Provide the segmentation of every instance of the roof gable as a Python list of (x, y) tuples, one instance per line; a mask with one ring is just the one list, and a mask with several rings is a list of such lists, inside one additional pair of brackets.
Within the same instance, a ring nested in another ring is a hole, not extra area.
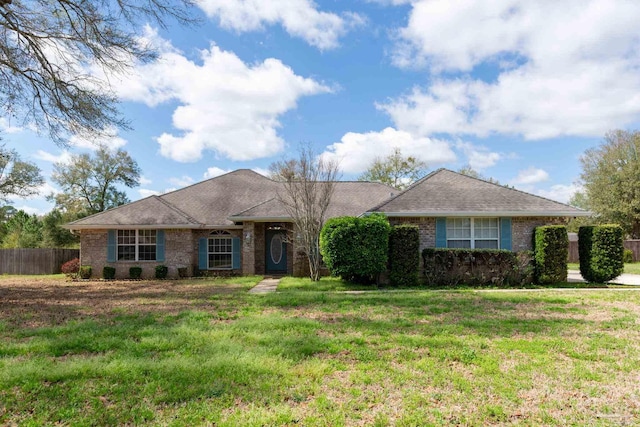
[(424, 216), (467, 215), (542, 216), (586, 216), (589, 212), (558, 202), (508, 187), (471, 177), (445, 169), (438, 169), (412, 185), (408, 189), (389, 200), (373, 208), (368, 212), (380, 212), (392, 216)]

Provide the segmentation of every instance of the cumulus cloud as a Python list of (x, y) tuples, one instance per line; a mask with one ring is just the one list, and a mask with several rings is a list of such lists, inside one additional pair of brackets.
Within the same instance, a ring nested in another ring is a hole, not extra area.
[(447, 142), (437, 139), (422, 137), (415, 137), (407, 132), (388, 127), (379, 132), (358, 133), (350, 132), (344, 135), (340, 141), (328, 146), (322, 157), (340, 162), (340, 168), (347, 173), (362, 173), (378, 157), (382, 157), (392, 154), (395, 148), (399, 148), (404, 156), (413, 156), (425, 162), (431, 167), (438, 164), (455, 161), (456, 157)]
[(157, 195), (161, 194), (161, 192), (154, 190), (142, 188), (137, 190), (140, 195), (142, 199), (150, 196)]
[(151, 181), (153, 180), (149, 179), (143, 175), (141, 177), (140, 175), (139, 184), (142, 185), (149, 185), (153, 182)]
[(455, 147), (462, 151), (467, 158), (467, 163), (473, 170), (482, 170), (493, 166), (500, 160), (504, 158), (504, 155), (500, 153), (490, 151), (487, 147), (475, 145), (468, 142), (458, 142)]
[(527, 185), (539, 183), (545, 181), (549, 180), (549, 174), (545, 170), (533, 167), (529, 167), (527, 169), (519, 171), (518, 175), (511, 181), (511, 185)]
[(185, 187), (190, 185), (194, 183), (194, 179), (186, 175), (181, 176), (183, 177), (173, 177), (168, 179), (167, 181), (171, 184), (178, 187)]
[(216, 167), (211, 167), (207, 169), (207, 170), (203, 175), (203, 179), (208, 179), (212, 178), (231, 172), (231, 170), (227, 170)]
[(126, 140), (118, 136), (116, 128), (110, 128), (103, 130), (103, 136), (98, 137), (91, 139), (84, 138), (76, 135), (72, 136), (69, 140), (69, 145), (79, 148), (84, 148), (92, 150), (97, 150), (99, 146), (105, 146), (111, 150), (115, 151), (127, 144)]
[[(414, 88), (412, 92), (379, 106), (389, 114), (399, 128), (425, 135), (440, 132), (485, 136), (495, 133), (517, 134), (531, 140), (565, 136), (600, 136), (609, 129), (627, 125), (640, 118), (640, 40), (637, 36), (637, 23), (640, 18), (640, 2), (606, 0), (569, 0), (560, 2), (501, 0), (489, 2), (478, 0), (419, 0), (413, 4), (407, 26), (398, 31), (398, 41), (391, 58), (399, 67), (425, 67), (433, 74), (433, 82), (430, 86)], [(471, 77), (477, 66), (483, 66), (483, 78)]]
[(204, 150), (211, 150), (224, 157), (234, 160), (251, 160), (272, 156), (284, 150), (284, 142), (276, 131), (280, 127), (279, 116), (295, 108), (299, 97), (330, 92), (330, 88), (312, 79), (298, 76), (287, 66), (277, 59), (270, 58), (258, 63), (246, 64), (232, 52), (224, 51), (214, 44), (201, 53), (201, 64), (191, 61), (148, 28), (147, 38), (161, 49), (159, 60), (149, 64), (141, 65), (117, 86), (121, 97), (126, 100), (144, 102), (151, 107), (172, 100), (179, 104), (173, 113), (172, 122), (178, 133), (164, 133), (156, 138), (163, 156), (182, 162), (192, 162), (200, 159)]
[(354, 13), (346, 13), (341, 16), (334, 13), (320, 11), (311, 0), (272, 0), (268, 1), (260, 0), (199, 0), (197, 5), (211, 18), (217, 18), (222, 27), (240, 32), (254, 31), (263, 29), (265, 25), (281, 25), (291, 36), (301, 38), (311, 45), (321, 49), (330, 49), (338, 46), (340, 37), (346, 34), (350, 28), (360, 25), (364, 22), (364, 18)]
[(11, 125), (10, 121), (5, 117), (0, 117), (0, 131), (4, 133), (10, 134), (15, 133), (21, 132), (23, 128), (12, 125)]
[(540, 189), (535, 191), (535, 193), (541, 196), (564, 203), (568, 203), (571, 198), (574, 194), (582, 189), (582, 187), (578, 185), (574, 184), (564, 185), (566, 184), (557, 184), (552, 186), (548, 189)]
[(268, 169), (257, 167), (251, 169), (257, 173), (266, 177), (268, 177), (270, 176), (270, 172)]
[(34, 156), (35, 158), (46, 162), (55, 163), (69, 163), (72, 155), (69, 151), (65, 150), (58, 154), (53, 154), (43, 150), (37, 150)]

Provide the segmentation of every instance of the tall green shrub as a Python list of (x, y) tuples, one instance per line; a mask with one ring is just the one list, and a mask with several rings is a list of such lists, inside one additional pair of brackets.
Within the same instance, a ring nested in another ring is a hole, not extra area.
[(377, 281), (378, 275), (386, 269), (390, 226), (386, 217), (379, 214), (376, 214), (361, 218), (351, 217), (341, 217), (329, 219), (325, 224), (320, 235), (320, 244), (322, 256), (326, 266), (334, 276), (339, 276), (346, 280), (354, 281), (362, 283), (370, 283)]
[(418, 284), (419, 266), (420, 255), (419, 248), (419, 230), (417, 226), (409, 225), (399, 225), (391, 228), (389, 239), (389, 280), (392, 285), (401, 286), (414, 286)]
[(567, 280), (568, 241), (568, 234), (565, 226), (542, 226), (536, 228), (534, 234), (534, 245), (535, 277), (537, 283), (544, 284), (559, 282), (563, 282)]
[(606, 225), (592, 226), (586, 226), (580, 227), (578, 235), (579, 239), (579, 249), (580, 271), (584, 279), (590, 282), (601, 283), (609, 281), (617, 277), (622, 273), (624, 268), (623, 257), (624, 253), (623, 238), (623, 230), (619, 225), (611, 224)]

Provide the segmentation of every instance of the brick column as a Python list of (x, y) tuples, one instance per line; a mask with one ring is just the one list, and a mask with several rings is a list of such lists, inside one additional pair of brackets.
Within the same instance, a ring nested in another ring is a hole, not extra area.
[(254, 222), (244, 222), (243, 227), (241, 241), (242, 239), (242, 246), (243, 250), (242, 255), (242, 275), (255, 275), (255, 245), (256, 243), (255, 226)]

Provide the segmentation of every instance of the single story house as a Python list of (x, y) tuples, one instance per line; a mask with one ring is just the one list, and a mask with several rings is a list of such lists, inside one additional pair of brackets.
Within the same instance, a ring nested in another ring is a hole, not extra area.
[[(167, 265), (170, 277), (178, 276), (178, 268), (186, 269), (188, 275), (204, 271), (219, 274), (291, 274), (305, 264), (288, 236), (295, 236), (291, 220), (277, 195), (284, 190), (283, 184), (244, 168), (162, 195), (152, 196), (69, 223), (65, 226), (80, 233), (81, 264), (91, 266), (94, 275), (100, 276), (104, 265), (116, 267), (116, 277), (128, 277), (130, 266), (142, 266), (144, 277), (153, 277), (155, 265)], [(444, 169), (437, 169), (402, 192), (380, 183), (343, 181), (337, 182), (326, 217), (367, 215), (375, 212), (385, 214), (392, 224), (414, 224), (419, 227), (421, 248), (438, 247), (497, 248), (518, 251), (531, 249), (533, 228), (540, 225), (563, 223), (569, 218), (590, 215), (586, 211), (561, 203)]]

